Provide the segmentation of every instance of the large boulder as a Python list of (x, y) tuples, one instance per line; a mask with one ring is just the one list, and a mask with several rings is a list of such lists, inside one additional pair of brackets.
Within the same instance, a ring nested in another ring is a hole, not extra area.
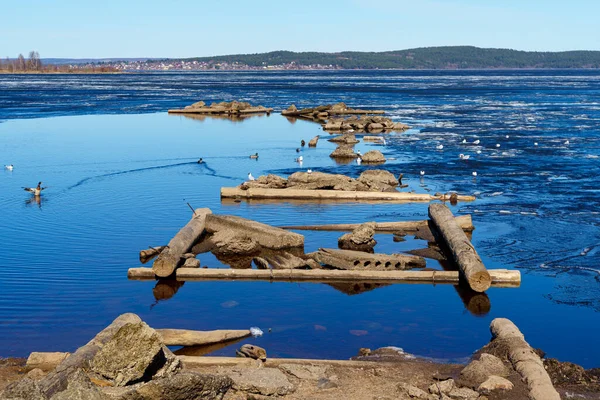
[(370, 191), (377, 191), (388, 192), (395, 191), (398, 185), (398, 181), (394, 175), (388, 171), (384, 170), (374, 169), (369, 169), (371, 170), (366, 170), (356, 179), (360, 182), (368, 186)]
[(107, 379), (115, 386), (123, 386), (140, 382), (147, 382), (155, 376), (161, 376), (170, 374), (180, 368), (180, 362), (163, 343), (159, 334), (143, 322), (125, 324), (114, 335), (96, 354), (90, 363), (91, 371)]
[(352, 233), (347, 233), (341, 236), (338, 240), (338, 244), (339, 248), (347, 250), (352, 250), (369, 252), (373, 252), (373, 249), (377, 242), (373, 239), (376, 223), (374, 222), (367, 222), (354, 229)]
[(287, 395), (295, 391), (295, 386), (291, 384), (283, 372), (275, 368), (266, 368), (248, 369), (234, 370), (226, 374), (233, 380), (233, 389), (244, 392), (250, 395), (257, 395), (278, 397)]
[(361, 157), (363, 162), (366, 163), (370, 163), (374, 164), (379, 163), (385, 163), (386, 159), (385, 158), (381, 152), (377, 150), (372, 150), (367, 152)]
[(46, 400), (47, 398), (42, 392), (42, 391), (36, 382), (28, 377), (26, 377), (10, 384), (0, 393), (0, 399), (7, 400)]
[(105, 394), (96, 386), (92, 383), (90, 378), (80, 369), (68, 377), (68, 383), (66, 389), (52, 396), (50, 400), (109, 400), (109, 397)]
[(222, 230), (214, 233), (211, 239), (214, 245), (212, 251), (214, 255), (224, 256), (257, 255), (260, 251), (260, 246), (251, 236), (244, 233), (237, 232), (230, 230)]
[(355, 153), (352, 146), (350, 145), (344, 145), (346, 144), (338, 146), (330, 155), (331, 158), (345, 159), (349, 159), (358, 158), (358, 154)]
[(308, 190), (349, 190), (353, 191), (366, 189), (365, 185), (347, 176), (339, 174), (332, 174), (317, 172), (308, 173), (306, 172), (296, 172), (288, 177), (288, 187), (290, 188)]

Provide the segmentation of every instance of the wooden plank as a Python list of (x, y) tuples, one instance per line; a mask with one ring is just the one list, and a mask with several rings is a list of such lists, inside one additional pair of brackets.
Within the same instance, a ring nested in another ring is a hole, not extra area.
[(160, 334), (165, 345), (170, 346), (199, 346), (231, 341), (251, 336), (250, 330), (223, 330), (201, 331), (178, 329), (155, 329)]

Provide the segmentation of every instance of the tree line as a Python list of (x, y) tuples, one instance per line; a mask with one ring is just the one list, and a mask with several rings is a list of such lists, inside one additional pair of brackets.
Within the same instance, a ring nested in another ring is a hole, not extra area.
[(39, 54), (37, 51), (31, 51), (27, 59), (20, 53), (16, 59), (11, 59), (7, 57), (3, 61), (0, 57), (0, 72), (11, 73), (33, 73), (37, 72), (42, 73), (94, 73), (117, 72), (114, 67), (107, 65), (92, 65), (88, 64), (84, 65), (69, 65), (63, 64), (59, 65), (55, 64), (43, 64)]
[(4, 61), (0, 59), (0, 70), (4, 71), (13, 72), (42, 71), (43, 67), (38, 51), (31, 51), (29, 54), (29, 58), (26, 60), (23, 54), (19, 54), (17, 58), (12, 60), (7, 57)]

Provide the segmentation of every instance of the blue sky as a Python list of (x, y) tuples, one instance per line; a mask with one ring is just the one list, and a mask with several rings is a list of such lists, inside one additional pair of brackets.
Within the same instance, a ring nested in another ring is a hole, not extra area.
[(185, 57), (264, 52), (275, 50), (314, 51), (382, 51), (431, 46), (469, 45), (545, 51), (580, 50), (600, 50), (600, 0), (354, 0), (304, 0), (296, 1), (238, 0), (216, 1), (194, 0), (21, 0), (13, 1), (3, 0), (0, 9), (0, 56), (11, 56), (36, 50), (44, 57)]

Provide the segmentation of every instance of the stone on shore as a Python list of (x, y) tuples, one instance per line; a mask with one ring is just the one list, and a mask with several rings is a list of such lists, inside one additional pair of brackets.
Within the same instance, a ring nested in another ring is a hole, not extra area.
[(514, 385), (510, 381), (505, 378), (494, 375), (487, 377), (489, 378), (477, 387), (478, 392), (486, 394), (490, 393), (494, 391), (508, 391), (513, 389)]
[(205, 374), (185, 371), (168, 378), (162, 378), (154, 380), (120, 397), (124, 400), (135, 400), (139, 399), (148, 400), (160, 400), (164, 399), (175, 400), (203, 399), (216, 400), (221, 400), (227, 392), (233, 386), (233, 382), (231, 378), (224, 376)]
[(110, 398), (105, 394), (96, 386), (92, 383), (90, 379), (82, 369), (78, 369), (75, 373), (71, 374), (68, 378), (67, 388), (51, 397), (50, 400), (107, 400)]
[(239, 369), (226, 373), (233, 382), (233, 389), (251, 394), (276, 397), (280, 396), (284, 396), (295, 391), (295, 387), (279, 369), (273, 368), (260, 368), (256, 369)]
[(450, 393), (455, 387), (455, 383), (453, 379), (449, 379), (444, 381), (434, 383), (430, 385), (428, 389), (430, 393), (437, 395)]
[(199, 259), (195, 258), (187, 258), (184, 263), (182, 267), (185, 268), (200, 268), (200, 266), (201, 264)]
[(240, 357), (250, 358), (263, 361), (266, 361), (267, 357), (267, 354), (265, 349), (261, 347), (254, 345), (248, 344), (244, 344), (236, 351), (236, 355)]
[(4, 400), (47, 400), (47, 399), (42, 392), (36, 381), (33, 380), (28, 377), (24, 377), (24, 378), (10, 384), (0, 393), (0, 398)]
[(328, 366), (316, 365), (287, 364), (279, 364), (279, 369), (288, 374), (292, 376), (301, 380), (309, 380), (316, 381), (324, 377), (328, 370)]
[(385, 163), (386, 159), (385, 158), (381, 152), (377, 150), (372, 150), (367, 152), (361, 157), (363, 163), (369, 163), (376, 164)]
[(415, 386), (405, 383), (401, 383), (396, 387), (400, 393), (406, 397), (407, 395), (410, 399), (429, 400), (429, 394), (423, 390)]
[(338, 244), (339, 248), (347, 250), (352, 250), (368, 252), (372, 252), (377, 242), (376, 242), (373, 237), (375, 233), (376, 222), (368, 222), (363, 224), (362, 224), (351, 232), (343, 235), (338, 239)]
[(330, 174), (318, 172), (307, 173), (305, 172), (296, 172), (288, 177), (288, 187), (290, 188), (306, 190), (352, 190), (350, 191), (365, 190), (369, 189), (365, 185), (347, 176), (338, 174)]
[(25, 365), (29, 368), (39, 368), (45, 371), (48, 371), (53, 369), (71, 354), (67, 352), (32, 352), (29, 356)]
[(461, 372), (460, 377), (460, 384), (467, 387), (476, 388), (493, 375), (504, 377), (508, 375), (508, 369), (498, 357), (487, 353), (482, 353), (479, 359), (471, 361)]

